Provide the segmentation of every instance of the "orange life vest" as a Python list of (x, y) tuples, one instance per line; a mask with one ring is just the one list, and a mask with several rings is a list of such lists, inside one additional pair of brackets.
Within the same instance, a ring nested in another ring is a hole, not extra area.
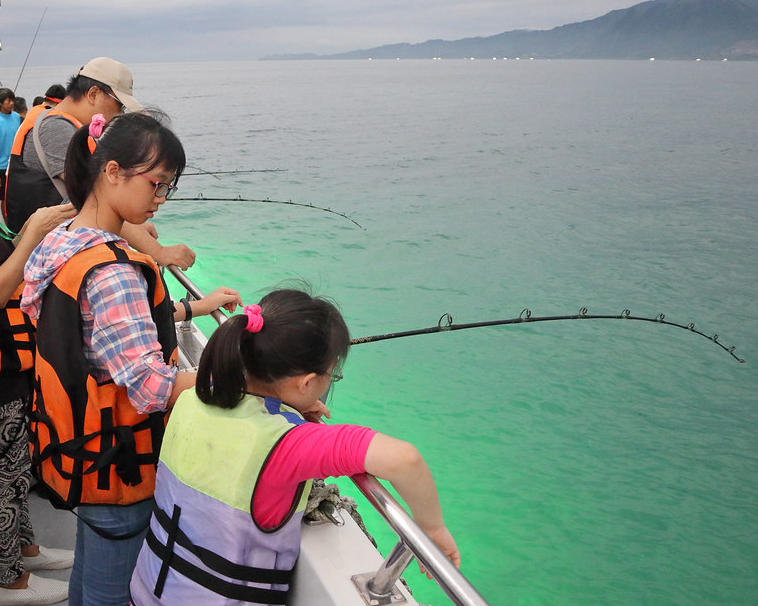
[[(4, 308), (0, 308), (0, 375), (5, 377), (32, 369), (34, 360), (35, 334), (34, 326), (29, 317), (20, 310), (20, 300), (24, 286), (22, 282), (11, 296)], [(13, 253), (13, 246), (4, 239), (0, 237), (0, 265)]]
[[(7, 174), (5, 196), (2, 203), (2, 213), (6, 223), (11, 230), (18, 232), (26, 221), (37, 209), (58, 204), (62, 201), (62, 197), (44, 169), (33, 168), (23, 162), (23, 151), (26, 144), (34, 147), (33, 138), (28, 136), (34, 127), (37, 116), (48, 108), (41, 105), (31, 109), (16, 133), (11, 151)], [(72, 115), (57, 110), (53, 107), (43, 121), (54, 115), (61, 115), (74, 125), (78, 130), (83, 124)]]
[(80, 504), (131, 504), (153, 497), (156, 467), (167, 415), (164, 411), (147, 415), (138, 413), (128, 399), (126, 389), (108, 381), (99, 383), (92, 375), (84, 355), (79, 295), (91, 270), (112, 263), (131, 263), (140, 267), (148, 283), (148, 299), (166, 364), (176, 361), (176, 337), (172, 314), (173, 307), (158, 267), (150, 257), (109, 241), (80, 252), (67, 261), (45, 291), (38, 324), (35, 402), (31, 413), (32, 445), (32, 462), (54, 505), (65, 508), (73, 508)]
[(20, 301), (24, 284), (22, 283), (13, 294), (4, 308), (0, 310), (0, 373), (16, 373), (28, 370), (33, 367), (35, 341), (33, 324), (29, 317), (20, 310)]

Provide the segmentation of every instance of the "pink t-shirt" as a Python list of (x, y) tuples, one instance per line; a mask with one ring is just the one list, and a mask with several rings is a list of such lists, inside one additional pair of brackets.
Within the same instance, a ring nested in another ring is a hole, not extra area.
[(298, 485), (307, 479), (356, 475), (365, 471), (366, 450), (377, 431), (354, 425), (327, 425), (316, 423), (306, 423), (291, 430), (277, 445), (261, 475), (254, 495), (253, 506), (256, 522), (263, 528), (271, 528), (279, 524), (288, 513)]

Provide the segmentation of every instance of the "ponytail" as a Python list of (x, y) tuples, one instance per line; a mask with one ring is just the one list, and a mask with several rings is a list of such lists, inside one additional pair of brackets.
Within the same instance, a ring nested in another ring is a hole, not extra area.
[(99, 170), (92, 170), (92, 159), (88, 144), (88, 126), (83, 126), (76, 131), (69, 144), (65, 163), (66, 189), (69, 198), (76, 209), (80, 212), (93, 187), (96, 180), (99, 175)]
[(239, 315), (231, 318), (215, 330), (204, 349), (199, 363), (196, 381), (196, 392), (201, 401), (226, 409), (234, 408), (242, 399), (246, 390), (246, 382), (243, 363), (240, 351), (240, 342), (247, 320), (246, 316)]
[(244, 314), (233, 317), (218, 328), (210, 338), (201, 356), (196, 383), (196, 393), (202, 402), (223, 408), (234, 408), (246, 394), (248, 377), (262, 384), (272, 384), (282, 379), (307, 373), (326, 374), (334, 363), (341, 364), (346, 358), (350, 342), (349, 331), (338, 309), (330, 302), (299, 290), (284, 289), (271, 292), (260, 301), (263, 324), (259, 331), (247, 331), (248, 317)]
[(66, 156), (65, 171), (68, 196), (75, 207), (80, 210), (91, 193), (104, 166), (111, 160), (116, 161), (124, 170), (139, 167), (144, 173), (162, 165), (175, 174), (174, 185), (185, 168), (186, 159), (182, 144), (176, 136), (164, 123), (168, 122), (166, 115), (156, 110), (117, 115), (110, 120), (96, 139), (90, 139), (90, 126), (86, 125), (77, 130), (70, 142)]

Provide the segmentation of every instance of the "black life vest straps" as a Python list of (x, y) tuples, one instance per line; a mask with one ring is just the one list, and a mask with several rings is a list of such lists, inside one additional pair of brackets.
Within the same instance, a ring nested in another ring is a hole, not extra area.
[(286, 605), (288, 591), (250, 587), (227, 581), (198, 567), (177, 555), (172, 548), (176, 543), (197, 557), (204, 565), (220, 575), (246, 582), (289, 585), (293, 575), (293, 570), (275, 570), (246, 566), (232, 562), (209, 550), (193, 543), (179, 527), (181, 508), (175, 504), (171, 517), (155, 504), (153, 511), (154, 517), (168, 535), (167, 544), (163, 545), (150, 528), (145, 542), (162, 562), (154, 593), (157, 597), (161, 596), (169, 567), (210, 591), (228, 598), (250, 603)]
[[(115, 464), (117, 473), (126, 484), (133, 485), (140, 481), (129, 484), (126, 478), (133, 478), (134, 465), (138, 466), (135, 473), (139, 473), (138, 465), (157, 464), (158, 454), (154, 452), (139, 454), (134, 451), (134, 432), (153, 428), (156, 421), (162, 425), (161, 415), (153, 415), (133, 426), (121, 426), (113, 427), (111, 408), (104, 409), (101, 418), (111, 417), (111, 421), (99, 430), (64, 442), (60, 442), (52, 420), (39, 408), (28, 413), (32, 422), (40, 423), (47, 427), (50, 433), (50, 443), (40, 452), (33, 452), (32, 465), (36, 468), (44, 459), (51, 458), (59, 474), (66, 479), (71, 480), (96, 472), (105, 472), (104, 486), (98, 486), (106, 491), (109, 487), (108, 472), (111, 465)], [(61, 454), (77, 461), (92, 461), (91, 465), (81, 472), (66, 472), (62, 467)], [(84, 447), (90, 440), (102, 435), (100, 451), (88, 451)], [(126, 464), (123, 459), (134, 459)], [(100, 476), (98, 483), (104, 480)]]

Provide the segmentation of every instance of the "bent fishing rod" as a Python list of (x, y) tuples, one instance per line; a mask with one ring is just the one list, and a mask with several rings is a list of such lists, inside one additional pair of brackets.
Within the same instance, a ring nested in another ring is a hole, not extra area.
[(224, 171), (209, 171), (195, 167), (187, 167), (199, 172), (183, 172), (181, 177), (196, 176), (213, 176), (218, 179), (220, 178), (216, 175), (227, 174), (237, 174), (260, 173), (285, 172), (289, 169), (259, 169), (239, 170), (239, 169)]
[(735, 346), (727, 347), (720, 342), (718, 334), (708, 335), (696, 329), (694, 323), (685, 325), (667, 321), (662, 313), (653, 318), (633, 316), (627, 308), (618, 315), (589, 315), (587, 308), (581, 308), (578, 314), (572, 315), (537, 317), (532, 317), (532, 312), (526, 307), (517, 318), (461, 324), (453, 324), (453, 317), (448, 313), (443, 314), (440, 318), (437, 325), (427, 328), (356, 338), (352, 339), (350, 343), (354, 345), (410, 336), (476, 328), (503, 325), (552, 321), (598, 319), (629, 320), (643, 321), (672, 326), (690, 331), (715, 343), (739, 362), (745, 364), (745, 360), (734, 354)]
[(359, 223), (345, 214), (326, 207), (322, 207), (307, 203), (301, 203), (290, 201), (263, 199), (249, 199), (238, 196), (234, 198), (226, 198), (222, 197), (218, 198), (207, 198), (200, 194), (196, 197), (190, 197), (184, 198), (176, 197), (172, 197), (170, 201), (195, 201), (218, 202), (237, 202), (260, 203), (277, 204), (297, 206), (319, 210), (337, 215), (348, 220), (361, 229), (365, 229)]

